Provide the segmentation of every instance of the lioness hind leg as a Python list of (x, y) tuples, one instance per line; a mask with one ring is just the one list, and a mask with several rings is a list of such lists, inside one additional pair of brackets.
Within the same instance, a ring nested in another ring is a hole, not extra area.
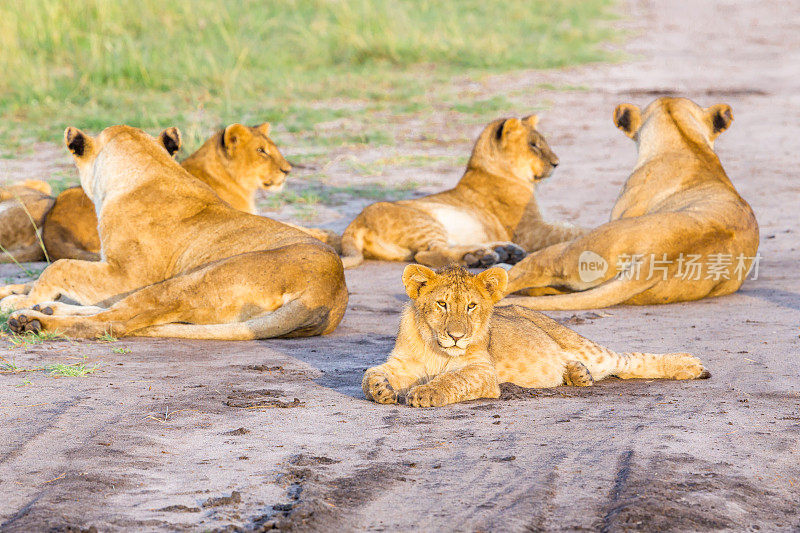
[(580, 387), (591, 386), (594, 384), (594, 380), (589, 370), (582, 362), (573, 360), (566, 363), (564, 373), (564, 384), (571, 386), (576, 386)]

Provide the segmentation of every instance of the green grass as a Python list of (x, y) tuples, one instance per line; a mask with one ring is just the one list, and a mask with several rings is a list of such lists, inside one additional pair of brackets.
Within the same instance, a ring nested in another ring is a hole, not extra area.
[[(60, 143), (65, 126), (75, 125), (95, 133), (110, 124), (126, 123), (154, 131), (176, 124), (183, 130), (187, 150), (192, 150), (213, 129), (236, 120), (251, 124), (271, 120), (291, 132), (309, 133), (308, 143), (394, 143), (394, 139), (376, 127), (328, 135), (315, 132), (315, 125), (344, 118), (368, 124), (368, 113), (387, 105), (394, 113), (411, 114), (426, 110), (430, 102), (450, 102), (449, 81), (521, 69), (560, 67), (611, 58), (598, 45), (616, 35), (610, 25), (612, 0), (509, 0), (499, 3), (476, 0), (403, 0), (290, 0), (266, 3), (260, 0), (171, 2), (144, 0), (137, 2), (42, 0), (6, 0), (0, 4), (0, 106), (4, 150), (38, 139)], [(501, 112), (505, 102), (488, 103)]]
[(320, 204), (329, 206), (341, 204), (348, 199), (357, 198), (392, 201), (405, 198), (420, 185), (416, 182), (410, 180), (395, 186), (390, 186), (380, 183), (368, 183), (357, 186), (352, 185), (344, 186), (311, 185), (306, 189), (299, 191), (287, 191), (275, 194), (262, 201), (261, 205), (271, 209), (277, 209), (290, 205), (294, 207), (298, 215), (307, 219), (313, 216), (312, 211), (313, 207)]
[(114, 343), (118, 341), (118, 338), (114, 336), (112, 332), (109, 330), (110, 331), (106, 331), (100, 335), (99, 334), (96, 338), (99, 342)]
[(57, 363), (43, 367), (49, 373), (56, 376), (73, 377), (81, 377), (95, 372), (100, 366), (99, 362), (89, 367), (83, 363), (67, 364)]

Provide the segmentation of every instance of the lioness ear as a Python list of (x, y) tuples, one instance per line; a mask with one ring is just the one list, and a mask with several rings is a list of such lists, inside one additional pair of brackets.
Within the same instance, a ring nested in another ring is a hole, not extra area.
[(712, 130), (711, 139), (712, 140), (716, 139), (721, 133), (729, 128), (733, 120), (732, 110), (730, 106), (726, 104), (718, 104), (705, 109), (706, 116)]
[(270, 126), (271, 126), (269, 122), (266, 122), (262, 124), (255, 127), (255, 129), (265, 136), (269, 136)]
[(171, 156), (178, 152), (182, 144), (182, 141), (180, 131), (175, 127), (170, 127), (161, 132), (158, 138), (158, 140), (164, 147)]
[(232, 157), (237, 144), (239, 143), (248, 132), (246, 127), (238, 123), (234, 123), (226, 127), (222, 135), (222, 144), (226, 151), (229, 157)]
[(416, 299), (419, 295), (420, 289), (436, 276), (435, 272), (429, 268), (418, 264), (407, 265), (404, 270), (402, 278), (407, 294), (411, 299)]
[(505, 120), (499, 125), (495, 135), (496, 140), (499, 142), (517, 133), (525, 131), (519, 118), (511, 118)]
[(67, 147), (74, 157), (81, 158), (91, 153), (92, 152), (93, 142), (91, 138), (79, 129), (72, 127), (68, 127), (65, 131), (64, 139)]
[(538, 116), (534, 114), (532, 114), (522, 119), (522, 123), (527, 126), (533, 129), (535, 129), (538, 124), (539, 120)]
[(641, 111), (637, 106), (630, 104), (619, 104), (614, 111), (613, 119), (616, 126), (625, 133), (628, 137), (633, 138), (641, 125)]
[(495, 303), (502, 299), (508, 282), (508, 275), (505, 269), (498, 267), (494, 267), (481, 272), (476, 276), (477, 280), (485, 284), (485, 286), (493, 301)]

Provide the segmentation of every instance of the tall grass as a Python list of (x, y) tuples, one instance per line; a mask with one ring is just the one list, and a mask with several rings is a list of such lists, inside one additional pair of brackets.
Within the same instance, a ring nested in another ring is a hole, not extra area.
[(261, 0), (164, 2), (160, 0), (115, 1), (107, 0), (6, 0), (0, 4), (0, 98), (0, 120), (17, 124), (16, 135), (32, 135), (51, 140), (59, 139), (64, 126), (74, 123), (95, 131), (111, 123), (127, 123), (155, 129), (181, 121), (224, 122), (254, 116), (281, 121), (314, 100), (403, 100), (426, 93), (431, 77), (515, 69), (555, 67), (603, 59), (605, 55), (596, 45), (613, 34), (606, 21), (611, 0), (300, 0), (266, 1)]

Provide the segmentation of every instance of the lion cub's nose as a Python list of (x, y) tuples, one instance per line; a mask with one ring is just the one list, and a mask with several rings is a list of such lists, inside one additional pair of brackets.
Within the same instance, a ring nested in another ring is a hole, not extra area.
[(462, 332), (448, 332), (448, 334), (454, 341), (458, 341), (466, 335)]
[(554, 168), (558, 166), (560, 162), (558, 159), (553, 159), (551, 162), (552, 167)]

